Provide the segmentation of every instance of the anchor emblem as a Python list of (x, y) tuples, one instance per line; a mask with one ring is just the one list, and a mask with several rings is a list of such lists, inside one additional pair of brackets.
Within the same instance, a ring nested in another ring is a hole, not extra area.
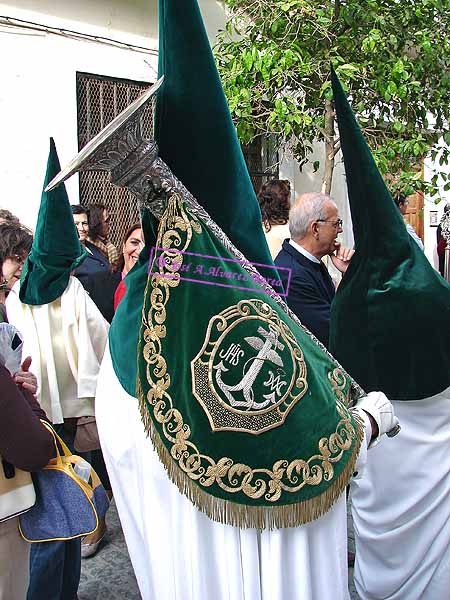
[(272, 306), (258, 298), (243, 300), (226, 308), (209, 320), (202, 348), (191, 362), (193, 393), (207, 415), (212, 431), (238, 431), (256, 435), (282, 425), (290, 412), (307, 392), (307, 369), (302, 350), (290, 329)]
[[(222, 379), (222, 374), (229, 371), (222, 360), (212, 368), (217, 372), (215, 378), (218, 386), (224, 394), (232, 407), (242, 407), (248, 410), (262, 410), (271, 404), (275, 404), (283, 386), (287, 383), (279, 377), (284, 374), (282, 357), (275, 350), (283, 351), (285, 346), (278, 340), (279, 334), (277, 330), (269, 325), (269, 331), (260, 326), (257, 331), (262, 337), (251, 336), (243, 338), (252, 349), (258, 350), (258, 354), (247, 360), (243, 368), (243, 377), (236, 385), (228, 385)], [(254, 397), (253, 385), (263, 366), (266, 361), (280, 367), (277, 377), (273, 376), (273, 371), (269, 371), (269, 379), (262, 384), (270, 388), (271, 393), (263, 394), (264, 401), (256, 401)], [(237, 392), (242, 392), (243, 400), (237, 400), (233, 394)], [(221, 354), (218, 356), (229, 356), (229, 351), (225, 355)], [(235, 351), (233, 357), (237, 355)], [(233, 366), (237, 363), (233, 361)]]

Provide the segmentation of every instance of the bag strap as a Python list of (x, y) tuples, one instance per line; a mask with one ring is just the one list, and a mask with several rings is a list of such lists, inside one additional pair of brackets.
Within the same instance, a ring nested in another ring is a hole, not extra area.
[(51, 433), (53, 437), (56, 450), (56, 459), (57, 463), (62, 463), (62, 457), (59, 449), (58, 444), (59, 443), (63, 453), (63, 456), (69, 457), (73, 454), (61, 438), (47, 421), (41, 419), (41, 422), (47, 430)]
[[(82, 460), (78, 455), (74, 455), (53, 428), (48, 422), (41, 419), (41, 422), (52, 435), (54, 439), (55, 446), (57, 455), (56, 457), (57, 465), (60, 466), (62, 465), (62, 457), (58, 447), (58, 443), (60, 444), (63, 451), (63, 456), (67, 458)], [(88, 489), (95, 489), (97, 486), (102, 485), (99, 477), (91, 465), (90, 464), (91, 469), (90, 474), (90, 482), (85, 482), (84, 480), (80, 479), (84, 487), (86, 485)]]

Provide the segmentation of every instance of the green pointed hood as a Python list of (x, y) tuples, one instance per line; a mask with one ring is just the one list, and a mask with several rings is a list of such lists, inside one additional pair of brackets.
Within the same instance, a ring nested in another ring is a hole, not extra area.
[(343, 153), (355, 241), (355, 254), (338, 290), (332, 305), (330, 335), (330, 350), (347, 370), (366, 391), (381, 390), (392, 400), (414, 400), (426, 398), (439, 393), (450, 385), (450, 348), (448, 341), (450, 326), (450, 286), (432, 267), (416, 243), (412, 240), (383, 180), (358, 125), (336, 74), (332, 71), (332, 83), (341, 147)]
[(164, 75), (165, 79), (157, 100), (155, 137), (160, 149), (161, 157), (249, 261), (273, 265), (263, 231), (260, 210), (225, 97), (198, 5), (197, 0), (159, 0), (159, 76)]
[[(197, 0), (159, 0), (159, 76), (164, 75), (164, 83), (157, 97), (155, 123), (155, 138), (158, 144), (161, 158), (166, 162), (176, 176), (195, 197), (249, 261), (269, 265), (273, 264), (263, 231), (260, 211), (234, 127), (202, 19)], [(131, 350), (137, 346), (143, 297), (147, 276), (148, 258), (151, 247), (155, 245), (157, 225), (152, 215), (142, 222), (146, 246), (138, 263), (126, 278), (127, 292), (118, 309), (110, 330), (110, 349), (115, 371), (121, 383), (128, 393), (135, 395), (136, 365), (123, 350), (124, 339)]]
[[(29, 255), (23, 267), (21, 279), (20, 298), (23, 303), (33, 305), (40, 305), (52, 302), (62, 294), (67, 286), (71, 272), (77, 267), (87, 254), (82, 248), (78, 238), (65, 186), (61, 184), (56, 188), (49, 192), (42, 191), (41, 201), (33, 244)], [(54, 141), (50, 137), (50, 148), (43, 190), (47, 185), (60, 171), (60, 165)]]

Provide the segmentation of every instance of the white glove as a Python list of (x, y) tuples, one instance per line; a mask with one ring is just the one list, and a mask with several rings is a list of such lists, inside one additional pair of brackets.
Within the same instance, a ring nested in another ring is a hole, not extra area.
[(356, 405), (356, 409), (361, 409), (370, 414), (376, 422), (378, 427), (378, 436), (371, 442), (370, 446), (373, 447), (380, 441), (380, 437), (384, 434), (388, 434), (388, 437), (392, 437), (398, 434), (400, 430), (400, 426), (398, 418), (395, 416), (393, 406), (383, 392), (371, 392), (359, 400)]

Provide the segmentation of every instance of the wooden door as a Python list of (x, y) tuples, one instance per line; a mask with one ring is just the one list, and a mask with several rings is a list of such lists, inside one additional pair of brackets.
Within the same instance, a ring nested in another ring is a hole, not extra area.
[(408, 203), (405, 215), (403, 215), (404, 221), (411, 224), (414, 228), (418, 235), (423, 241), (424, 233), (423, 218), (423, 214), (424, 200), (422, 192), (415, 192), (415, 193), (407, 197)]

